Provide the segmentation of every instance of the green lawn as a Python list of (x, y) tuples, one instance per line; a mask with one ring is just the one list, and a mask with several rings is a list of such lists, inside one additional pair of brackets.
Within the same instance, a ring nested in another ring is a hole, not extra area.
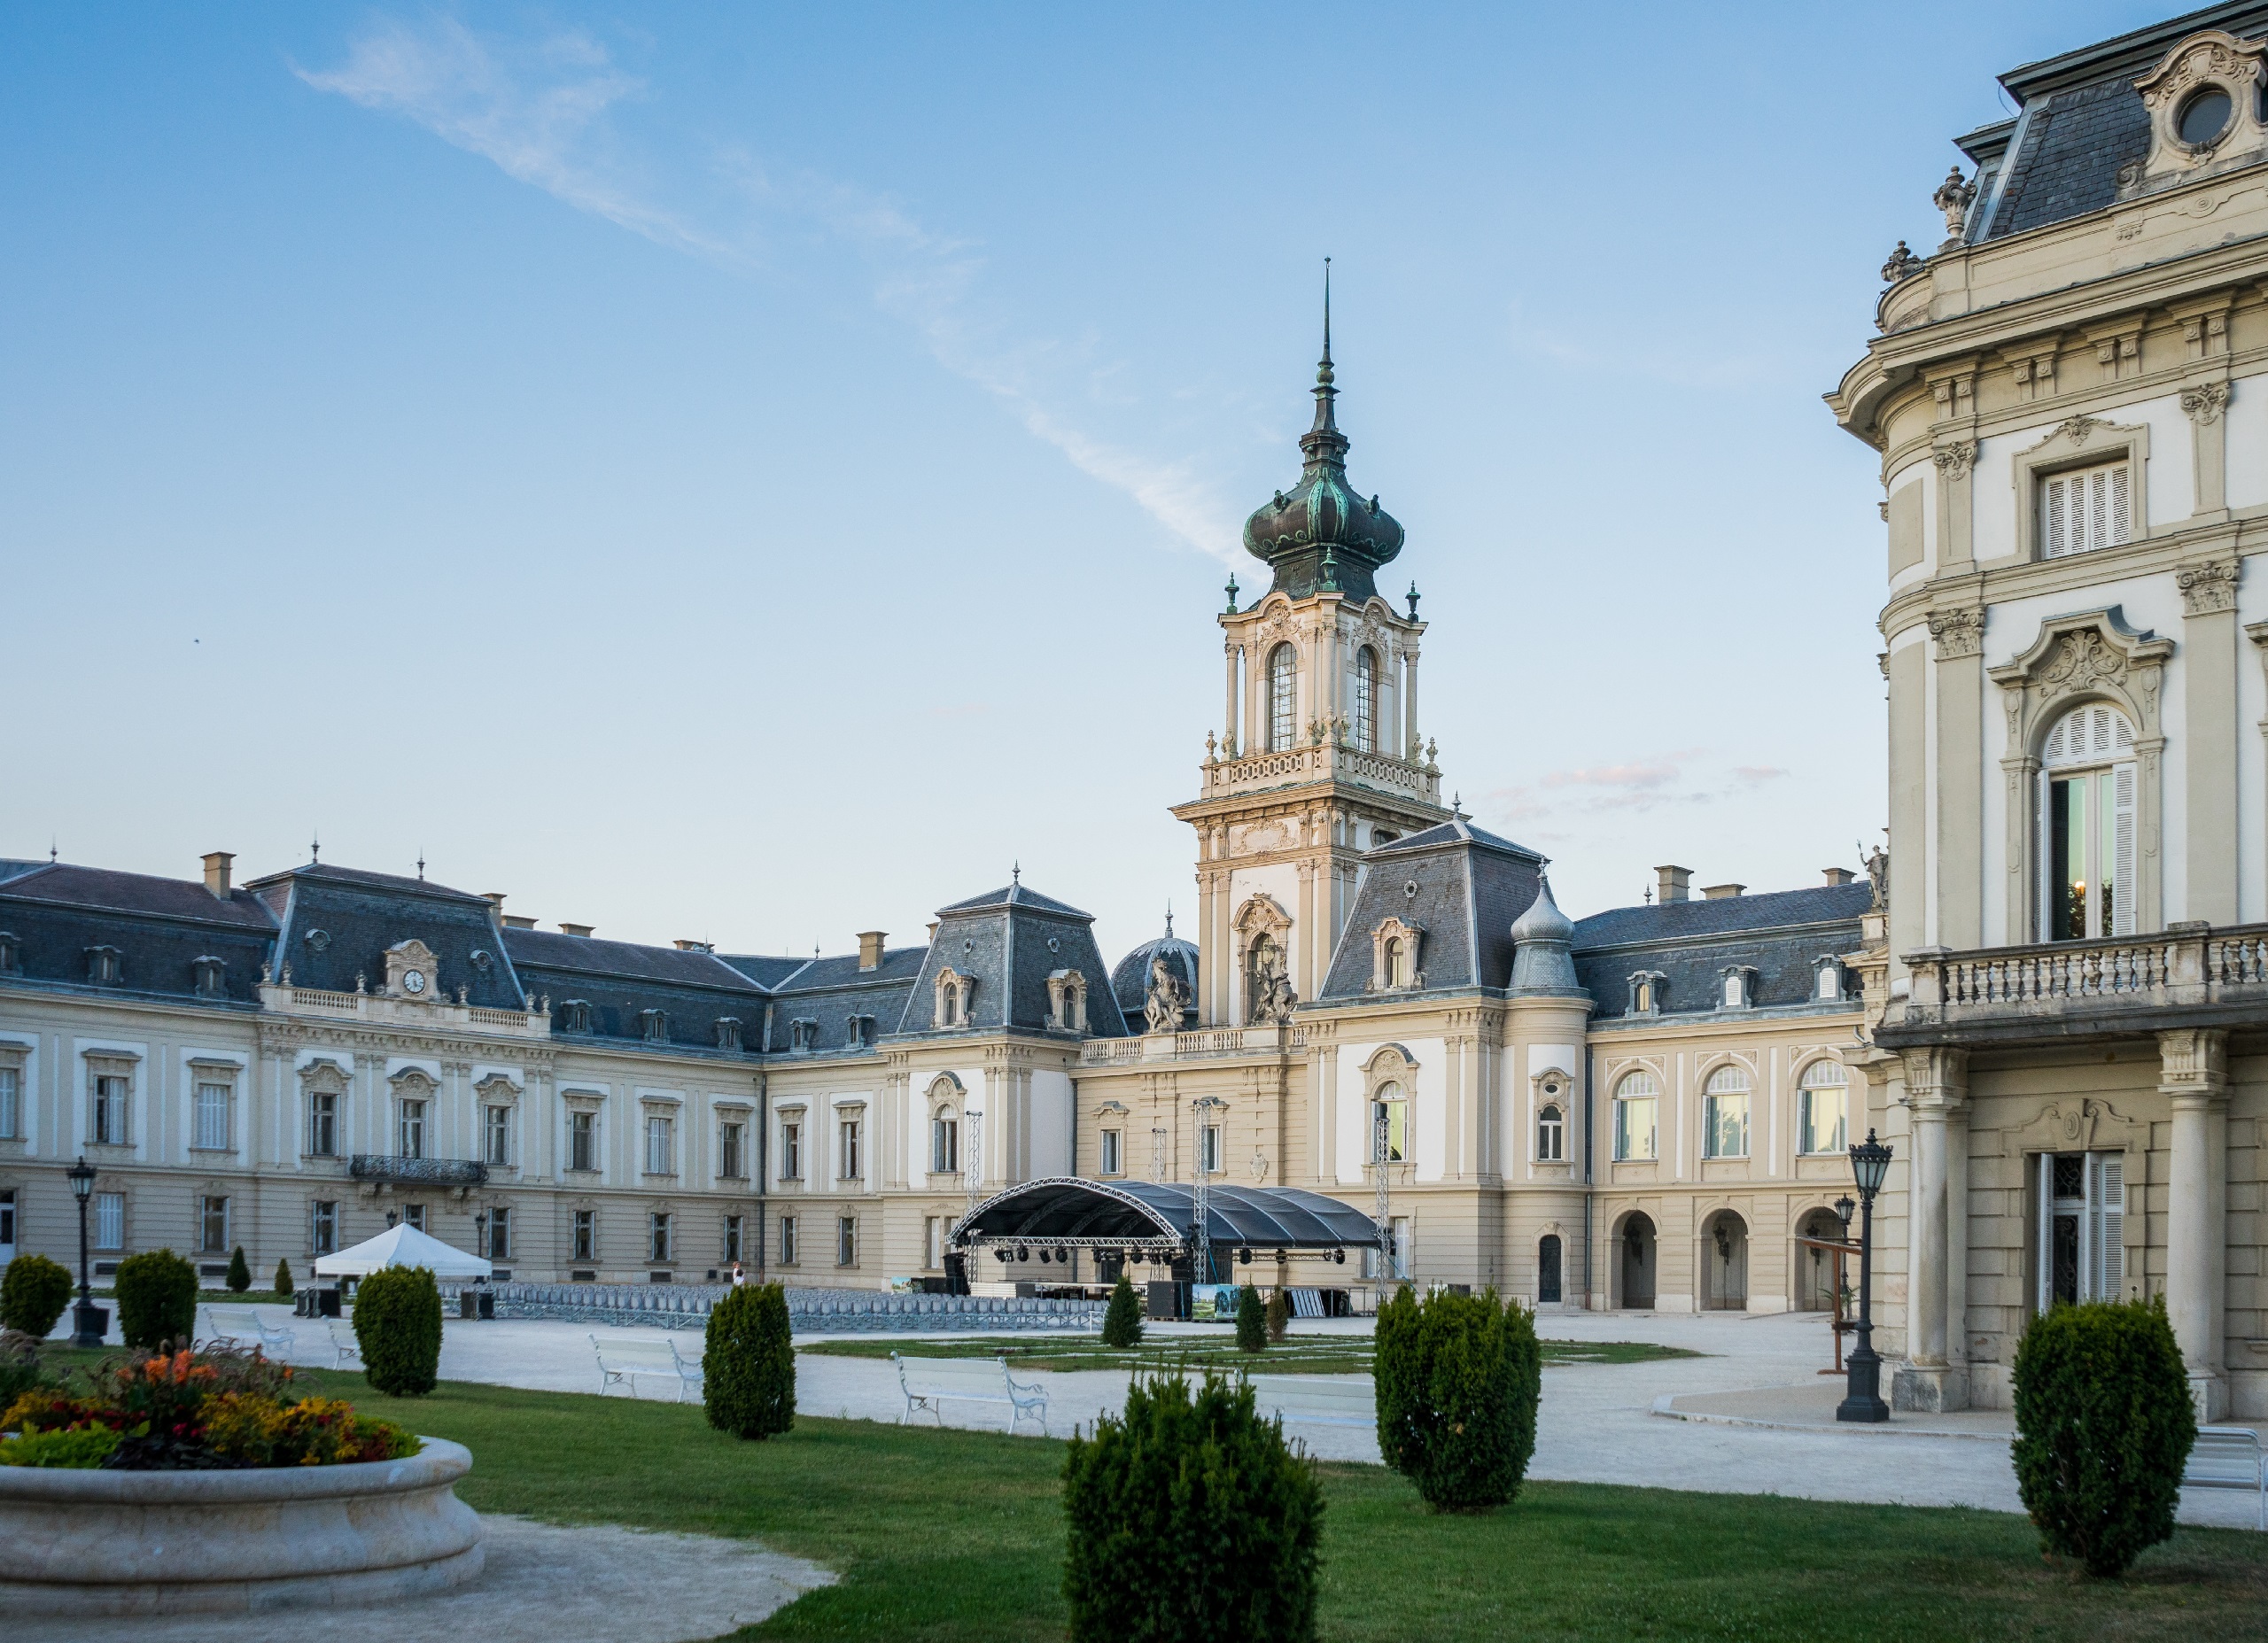
[[(1255, 1355), (1242, 1352), (1225, 1332), (1218, 1339), (1190, 1336), (1155, 1337), (1132, 1351), (1111, 1348), (1094, 1338), (994, 1337), (910, 1341), (870, 1337), (816, 1341), (797, 1346), (799, 1352), (885, 1360), (895, 1350), (909, 1356), (963, 1358), (1006, 1355), (1017, 1369), (1056, 1371), (1115, 1368), (1244, 1368), (1255, 1373), (1368, 1374), (1372, 1367), (1373, 1346), (1369, 1337), (1343, 1335), (1301, 1336), (1295, 1331), (1286, 1341)], [(1705, 1355), (1649, 1343), (1603, 1343), (1545, 1340), (1542, 1344), (1544, 1363), (1627, 1363)]]
[[(2241, 1531), (2184, 1530), (2119, 1582), (2095, 1583), (2041, 1560), (2030, 1526), (2009, 1515), (1553, 1484), (1531, 1485), (1511, 1509), (1470, 1520), (1431, 1516), (1404, 1481), (1375, 1467), (1327, 1465), (1323, 1634), (1332, 1639), (2228, 1639), (2268, 1637), (2268, 1538)], [(1059, 1442), (982, 1433), (804, 1418), (788, 1438), (747, 1445), (711, 1431), (693, 1406), (447, 1383), (426, 1399), (394, 1400), (370, 1392), (355, 1373), (308, 1371), (311, 1385), (474, 1450), (477, 1466), (460, 1491), (477, 1507), (562, 1523), (603, 1522), (758, 1539), (837, 1569), (843, 1583), (804, 1598), (744, 1638), (887, 1638), (897, 1643), (1060, 1639), (1066, 1620), (1060, 1595)]]

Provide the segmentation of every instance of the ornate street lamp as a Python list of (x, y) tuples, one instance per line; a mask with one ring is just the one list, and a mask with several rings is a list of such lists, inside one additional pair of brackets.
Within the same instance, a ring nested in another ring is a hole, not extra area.
[[(1846, 1395), (1836, 1411), (1840, 1422), (1876, 1423), (1886, 1422), (1890, 1413), (1879, 1392), (1880, 1360), (1871, 1345), (1871, 1219), (1873, 1200), (1883, 1186), (1891, 1158), (1891, 1147), (1877, 1141), (1870, 1128), (1866, 1141), (1849, 1149), (1861, 1212), (1860, 1310), (1855, 1329), (1859, 1343), (1847, 1360)], [(1837, 1204), (1838, 1213), (1845, 1213), (1842, 1204)]]
[(98, 1171), (82, 1157), (66, 1173), (77, 1205), (79, 1220), (80, 1271), (79, 1298), (74, 1310), (73, 1345), (83, 1347), (101, 1347), (108, 1326), (108, 1311), (94, 1305), (90, 1288), (88, 1207)]

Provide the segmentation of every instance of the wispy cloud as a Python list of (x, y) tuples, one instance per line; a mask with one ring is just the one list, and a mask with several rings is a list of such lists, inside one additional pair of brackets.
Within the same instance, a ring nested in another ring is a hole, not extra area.
[(1025, 429), (1093, 480), (1124, 494), (1182, 542), (1234, 566), (1240, 560), (1234, 513), (1191, 461), (1162, 460), (1111, 442), (1078, 425), (1057, 385), (1068, 373), (1099, 389), (1118, 372), (1116, 364), (1081, 365), (1045, 339), (1008, 337), (975, 314), (986, 263), (972, 241), (930, 229), (887, 195), (812, 173), (779, 173), (743, 149), (703, 157), (742, 216), (720, 223), (660, 202), (661, 188), (643, 176), (615, 119), (618, 110), (650, 97), (648, 82), (618, 68), (603, 43), (577, 29), (528, 41), (477, 33), (453, 19), (419, 26), (383, 19), (353, 43), (343, 65), (329, 71), (294, 70), (308, 86), (409, 120), (559, 200), (674, 250), (745, 270), (756, 267), (765, 225), (778, 220), (813, 227), (866, 263), (875, 305), (909, 327), (938, 364), (1000, 401)]
[(1779, 767), (1720, 764), (1705, 748), (1684, 750), (1548, 772), (1531, 783), (1494, 789), (1481, 798), (1482, 812), (1505, 824), (1529, 824), (1532, 838), (1559, 837), (1536, 830), (1554, 824), (1572, 825), (1581, 818), (1645, 812), (1669, 808), (1713, 804), (1790, 774)]

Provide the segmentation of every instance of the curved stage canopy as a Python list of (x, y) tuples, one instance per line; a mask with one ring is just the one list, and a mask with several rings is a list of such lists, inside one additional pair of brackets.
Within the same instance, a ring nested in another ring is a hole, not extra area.
[[(1186, 1245), (1197, 1213), (1197, 1190), (1186, 1184), (1047, 1178), (1009, 1188), (982, 1203), (955, 1231), (952, 1241), (959, 1245), (1016, 1241), (1108, 1247), (1115, 1244)], [(1379, 1229), (1367, 1214), (1340, 1201), (1306, 1190), (1214, 1185), (1206, 1191), (1209, 1242), (1256, 1248), (1314, 1251), (1379, 1246)]]

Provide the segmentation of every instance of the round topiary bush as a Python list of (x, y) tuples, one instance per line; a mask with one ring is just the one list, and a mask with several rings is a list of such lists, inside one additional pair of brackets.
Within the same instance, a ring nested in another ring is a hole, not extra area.
[(2016, 1434), (2012, 1453), (2021, 1498), (2047, 1553), (2079, 1561), (2092, 1576), (2115, 1576), (2125, 1570), (2143, 1550), (2171, 1537), (2181, 1477), (2197, 1430), (2187, 1376), (2161, 1296), (2149, 1300), (2060, 1305), (2031, 1321), (2019, 1343), (2012, 1368)]
[(118, 1266), (114, 1287), (120, 1328), (125, 1346), (155, 1351), (176, 1340), (186, 1345), (193, 1334), (199, 1283), (193, 1265), (167, 1248), (126, 1257)]
[(1285, 1444), (1279, 1423), (1260, 1418), (1250, 1387), (1208, 1377), (1194, 1393), (1179, 1376), (1133, 1383), (1122, 1417), (1102, 1416), (1091, 1438), (1072, 1438), (1065, 1465), (1063, 1499), (1068, 1539), (1063, 1586), (1075, 1643), (1161, 1643), (1232, 1638), (1255, 1643), (1312, 1639), (1316, 1634), (1317, 1553), (1324, 1500), (1313, 1463)]
[(1239, 1290), (1235, 1321), (1237, 1345), (1246, 1352), (1258, 1352), (1265, 1350), (1269, 1341), (1266, 1321), (1266, 1307), (1254, 1286), (1247, 1283)]
[(232, 1293), (242, 1294), (250, 1290), (252, 1281), (249, 1265), (244, 1250), (240, 1244), (233, 1252), (228, 1267), (225, 1282), (227, 1289)]
[(294, 1277), (287, 1259), (280, 1259), (274, 1275), (274, 1290), (279, 1296), (290, 1297), (295, 1293)]
[(15, 1256), (0, 1276), (0, 1325), (40, 1340), (50, 1333), (70, 1303), (73, 1285), (67, 1268), (46, 1256), (29, 1253)]
[(788, 1313), (782, 1286), (774, 1283), (760, 1287), (747, 1283), (732, 1289), (711, 1310), (707, 1324), (703, 1359), (703, 1399), (709, 1424), (742, 1438), (758, 1440), (793, 1430), (796, 1375)]
[(1101, 1331), (1101, 1338), (1105, 1345), (1118, 1349), (1130, 1349), (1138, 1345), (1143, 1337), (1144, 1329), (1141, 1302), (1122, 1267), (1109, 1299)]
[(433, 1274), (425, 1267), (386, 1267), (364, 1277), (356, 1290), (353, 1324), (369, 1384), (378, 1391), (394, 1396), (422, 1395), (431, 1391), (438, 1381), (438, 1362), (442, 1334), (442, 1307)]
[(1475, 1512), (1508, 1503), (1515, 1497), (1534, 1449), (1542, 1354), (1530, 1313), (1517, 1302), (1500, 1302), (1492, 1288), (1478, 1297), (1441, 1291), (1420, 1301), (1406, 1285), (1378, 1314), (1374, 1376), (1379, 1444), (1385, 1461), (1410, 1478), (1429, 1507), (1438, 1512)]

